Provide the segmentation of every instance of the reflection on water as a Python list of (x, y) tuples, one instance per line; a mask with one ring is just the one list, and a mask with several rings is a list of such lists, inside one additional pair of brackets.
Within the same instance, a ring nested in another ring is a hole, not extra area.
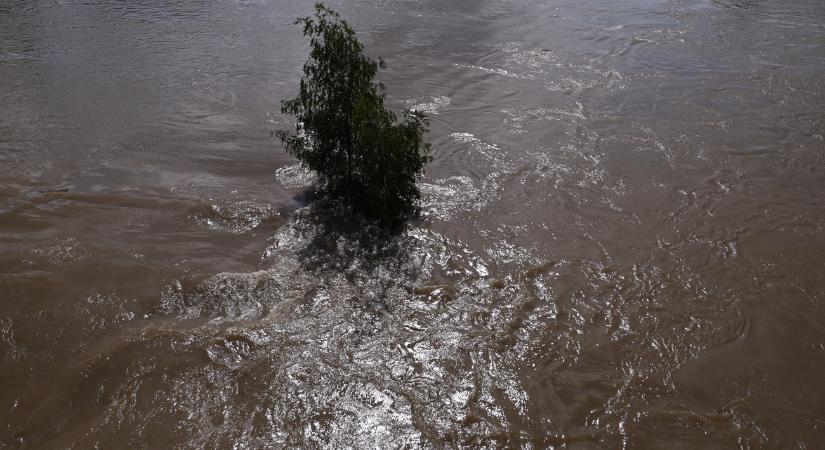
[(421, 183), (423, 215), (398, 233), (387, 233), (327, 207), (308, 194), (314, 177), (276, 146), (268, 133), (287, 119), (271, 112), (281, 99), (293, 96), (306, 50), (293, 18), (310, 13), (310, 6), (276, 1), (138, 2), (37, 1), (0, 5), (0, 427), (3, 447), (333, 447), (815, 448), (825, 446), (825, 283), (825, 216), (823, 87), (825, 12), (815, 0), (730, 2), (634, 0), (617, 5), (598, 0), (541, 4), (533, 2), (347, 2), (336, 6), (352, 23), (371, 53), (389, 62), (383, 77), (395, 107), (416, 107), (431, 113), (434, 159)]

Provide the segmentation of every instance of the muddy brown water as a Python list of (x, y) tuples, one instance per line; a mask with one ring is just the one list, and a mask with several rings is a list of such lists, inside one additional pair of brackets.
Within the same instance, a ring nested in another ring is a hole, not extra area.
[(292, 20), (311, 13), (310, 3), (262, 0), (146, 1), (4, 0), (0, 6), (0, 445), (7, 448), (380, 448), (507, 447), (540, 448), (825, 448), (825, 8), (820, 0), (349, 1), (330, 4), (350, 20), (372, 55), (385, 57), (390, 68), (382, 74), (393, 108), (414, 107), (430, 112), (434, 159), (421, 183), (423, 215), (398, 236), (378, 240), (371, 229), (348, 233), (306, 194), (313, 179), (270, 138), (270, 130), (289, 125), (289, 119), (274, 113), (280, 100), (294, 95), (307, 46)]

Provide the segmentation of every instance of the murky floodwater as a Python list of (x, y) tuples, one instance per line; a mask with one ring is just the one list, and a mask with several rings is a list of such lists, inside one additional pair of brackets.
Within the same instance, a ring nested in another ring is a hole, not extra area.
[(261, 0), (159, 1), (4, 0), (0, 10), (0, 448), (456, 447), (657, 448), (822, 448), (825, 444), (825, 7), (820, 0), (768, 0), (352, 1), (330, 4), (352, 22), (370, 53), (388, 60), (384, 80), (394, 107), (414, 106), (430, 112), (434, 160), (422, 182), (423, 216), (400, 235), (387, 237), (334, 215), (306, 195), (313, 179), (269, 137), (289, 119), (273, 113), (280, 100), (294, 95), (307, 47), (293, 18), (311, 13), (310, 3)]

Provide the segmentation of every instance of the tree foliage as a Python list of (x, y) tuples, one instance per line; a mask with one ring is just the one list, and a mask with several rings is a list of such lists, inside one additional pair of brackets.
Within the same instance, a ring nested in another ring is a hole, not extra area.
[(296, 133), (281, 131), (275, 132), (288, 152), (298, 158), (307, 167), (317, 172), (324, 189), (332, 196), (345, 199), (368, 216), (386, 219), (397, 219), (413, 209), (420, 194), (415, 182), (429, 160), (430, 146), (422, 140), (428, 125), (427, 116), (417, 111), (406, 111), (400, 123), (394, 113), (384, 108), (385, 87), (374, 80), (378, 70), (386, 67), (382, 59), (375, 60), (363, 54), (363, 45), (357, 40), (354, 30), (336, 13), (318, 2), (314, 17), (299, 18), (295, 23), (303, 26), (303, 32), (310, 40), (310, 55), (304, 66), (298, 97), (281, 103), (281, 113), (297, 116)]

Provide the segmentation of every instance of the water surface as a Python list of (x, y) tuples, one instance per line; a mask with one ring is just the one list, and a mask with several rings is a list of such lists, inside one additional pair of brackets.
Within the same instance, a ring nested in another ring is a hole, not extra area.
[(814, 448), (825, 447), (825, 110), (825, 10), (819, 0), (437, 1), (349, 1), (330, 4), (351, 22), (371, 55), (384, 57), (390, 68), (381, 74), (394, 108), (415, 107), (430, 113), (434, 159), (422, 181), (422, 216), (398, 236), (379, 239), (371, 228), (352, 233), (308, 194), (313, 179), (269, 137), (271, 130), (292, 125), (276, 112), (280, 100), (294, 95), (308, 47), (293, 19), (311, 13), (310, 3), (261, 0), (158, 1), (11, 0), (0, 7), (0, 446), (14, 448), (114, 447), (247, 448), (273, 447)]

